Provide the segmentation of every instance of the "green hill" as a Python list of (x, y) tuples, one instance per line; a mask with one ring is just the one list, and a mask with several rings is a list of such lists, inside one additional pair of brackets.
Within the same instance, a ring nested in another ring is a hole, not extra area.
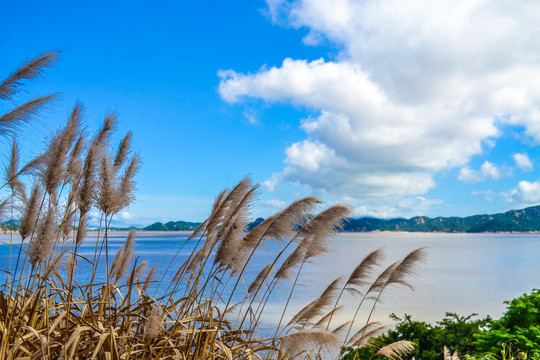
[(372, 218), (368, 218), (350, 219), (346, 221), (344, 231), (355, 232), (384, 231), (429, 232), (466, 232), (470, 233), (491, 232), (533, 232), (540, 231), (540, 206), (535, 206), (520, 210), (513, 210), (503, 213), (488, 215), (476, 215), (462, 218), (458, 217), (439, 217), (435, 218), (423, 217), (415, 217), (408, 219), (396, 219), (384, 220)]
[[(419, 216), (408, 219), (398, 218), (387, 220), (367, 217), (346, 219), (343, 231), (352, 232), (391, 231), (420, 232), (465, 232), (470, 233), (493, 232), (540, 232), (540, 205), (520, 210), (513, 210), (503, 213), (488, 215), (477, 215), (466, 217), (441, 217), (431, 218), (423, 216)], [(142, 229), (146, 231), (193, 231), (201, 224), (197, 222), (173, 221), (164, 224), (160, 222), (155, 223)], [(250, 230), (265, 219), (258, 218), (247, 226), (247, 230)]]
[(142, 229), (142, 230), (147, 231), (192, 231), (196, 229), (201, 223), (197, 222), (193, 222), (177, 221), (175, 222), (171, 221), (164, 224), (160, 222), (157, 222)]

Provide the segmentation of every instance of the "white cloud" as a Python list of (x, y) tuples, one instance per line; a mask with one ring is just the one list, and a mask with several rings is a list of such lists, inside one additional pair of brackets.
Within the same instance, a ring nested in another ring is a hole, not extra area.
[(264, 67), (254, 74), (243, 74), (230, 70), (220, 72), (219, 94), (229, 103), (242, 102), (245, 97), (259, 98), (269, 102), (289, 103), (313, 110), (314, 115), (301, 125), (307, 138), (286, 149), (285, 167), (281, 174), (284, 180), (306, 185), (319, 192), (357, 201), (384, 201), (423, 194), (435, 185), (434, 174), (446, 169), (462, 166), (461, 178), (497, 179), (502, 176), (500, 169), (487, 162), (478, 173), (466, 167), (471, 157), (479, 154), (500, 135), (499, 122), (525, 126), (527, 134), (540, 143), (540, 111), (536, 106), (540, 100), (540, 39), (536, 34), (540, 32), (540, 3), (530, 1), (444, 0), (435, 2), (426, 0), (395, 1), (312, 0), (292, 1), (268, 0), (268, 12), (273, 21), (285, 25), (310, 30), (303, 42), (311, 44), (327, 40), (342, 49), (334, 61), (285, 59), (280, 67)]
[(117, 218), (123, 221), (128, 221), (133, 220), (137, 217), (136, 216), (126, 211), (121, 211), (120, 213), (116, 215)]
[(489, 161), (485, 161), (482, 165), (479, 171), (472, 170), (470, 167), (466, 166), (460, 169), (460, 172), (458, 176), (459, 180), (470, 183), (478, 182), (490, 179), (495, 180), (500, 178), (505, 175), (509, 174), (509, 169), (502, 169), (498, 167)]
[(517, 167), (525, 171), (529, 171), (533, 170), (533, 166), (531, 161), (527, 153), (517, 153), (513, 155), (513, 157)]
[(427, 199), (421, 196), (411, 197), (405, 198), (399, 201), (396, 206), (370, 204), (356, 207), (354, 210), (356, 216), (369, 216), (386, 219), (400, 217), (410, 218), (411, 217), (424, 215), (430, 211), (434, 207), (444, 205), (443, 201), (439, 199)]
[(249, 123), (253, 125), (257, 125), (260, 123), (254, 111), (250, 110), (246, 110), (245, 112), (244, 110), (244, 115), (248, 122)]
[(271, 208), (276, 210), (280, 210), (284, 209), (287, 205), (287, 203), (283, 201), (276, 199), (272, 199), (267, 201), (266, 200), (266, 205)]
[(522, 206), (538, 205), (540, 202), (540, 180), (532, 182), (524, 181), (520, 181), (515, 189), (513, 189), (506, 194), (507, 201)]
[(275, 173), (277, 174), (274, 174), (269, 178), (265, 180), (262, 182), (262, 186), (264, 186), (267, 191), (272, 192), (274, 191), (276, 186), (279, 184), (281, 175), (279, 173)]

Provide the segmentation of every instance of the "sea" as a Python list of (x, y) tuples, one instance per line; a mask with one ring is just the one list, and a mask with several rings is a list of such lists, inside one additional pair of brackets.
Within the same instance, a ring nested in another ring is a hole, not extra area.
[[(331, 252), (304, 267), (286, 310), (285, 321), (310, 302), (318, 297), (333, 280), (340, 276), (347, 278), (367, 253), (379, 248), (383, 249), (385, 259), (373, 274), (373, 278), (390, 264), (401, 259), (415, 249), (424, 248), (426, 260), (416, 266), (416, 273), (407, 279), (414, 289), (394, 284), (384, 291), (371, 319), (392, 327), (393, 322), (388, 316), (393, 313), (399, 316), (410, 314), (413, 319), (434, 323), (442, 319), (447, 311), (463, 315), (478, 314), (473, 318), (482, 318), (488, 315), (494, 318), (500, 317), (507, 307), (504, 302), (540, 287), (540, 234), (465, 234), (376, 232), (370, 233), (339, 233), (330, 243)], [(138, 263), (144, 260), (151, 266), (157, 265), (158, 281), (164, 273), (161, 289), (171, 282), (172, 276), (196, 246), (198, 240), (185, 241), (190, 234), (170, 232), (139, 232), (136, 236), (134, 261)], [(290, 292), (291, 282), (285, 283), (276, 288), (268, 302), (261, 320), (266, 327), (271, 328), (278, 323)], [(250, 282), (262, 267), (272, 260), (282, 244), (269, 244), (256, 252), (244, 276), (246, 283)], [(96, 249), (96, 233), (90, 233), (80, 248), (77, 275), (82, 280), (90, 276), (90, 264)], [(21, 242), (17, 235), (0, 234), (0, 269), (6, 270), (9, 266), (10, 240), (13, 244), (11, 265), (13, 271)], [(342, 299), (344, 310), (336, 314), (332, 323), (338, 325), (351, 319), (359, 303), (359, 297), (347, 293)], [(109, 236), (109, 253), (112, 258), (126, 239), (126, 232), (111, 232)], [(360, 308), (358, 324), (365, 322), (373, 304), (368, 301)], [(105, 281), (105, 271), (98, 271), (96, 281)], [(235, 282), (231, 279), (224, 286), (230, 286)]]

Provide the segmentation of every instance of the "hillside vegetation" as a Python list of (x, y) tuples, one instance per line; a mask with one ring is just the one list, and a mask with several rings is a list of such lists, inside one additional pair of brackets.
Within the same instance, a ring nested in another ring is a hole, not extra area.
[(513, 210), (503, 213), (488, 215), (476, 215), (462, 218), (460, 217), (438, 217), (434, 218), (424, 217), (415, 217), (408, 219), (396, 219), (384, 220), (373, 218), (350, 219), (345, 223), (343, 231), (356, 232), (385, 231), (433, 232), (465, 232), (470, 233), (493, 232), (531, 232), (540, 231), (540, 206), (535, 206), (520, 210)]

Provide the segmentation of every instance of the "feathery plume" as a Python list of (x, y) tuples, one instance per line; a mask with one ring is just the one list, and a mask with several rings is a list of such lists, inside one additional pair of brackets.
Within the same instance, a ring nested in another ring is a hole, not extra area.
[(67, 123), (65, 127), (56, 133), (49, 142), (49, 146), (44, 155), (41, 174), (45, 189), (47, 193), (52, 194), (60, 183), (65, 177), (65, 164), (66, 156), (80, 132), (80, 128), (81, 118), (82, 118), (80, 105), (77, 103), (72, 111)]
[(314, 328), (318, 328), (324, 326), (324, 324), (328, 322), (333, 316), (334, 314), (342, 309), (344, 305), (341, 305), (335, 308), (324, 316), (316, 323), (311, 327)]
[(35, 267), (38, 261), (42, 260), (50, 253), (54, 239), (56, 228), (55, 222), (56, 218), (56, 209), (50, 205), (42, 222), (38, 226), (38, 231), (36, 236), (32, 238), (31, 242), (29, 244), (29, 260), (32, 266)]
[(295, 324), (301, 324), (304, 326), (308, 324), (316, 317), (321, 315), (325, 307), (331, 304), (339, 287), (342, 278), (338, 277), (326, 288), (319, 298), (315, 300), (306, 306), (295, 315), (287, 325), (288, 326)]
[(112, 167), (112, 164), (107, 153), (103, 153), (100, 160), (99, 175), (99, 182), (98, 180), (99, 188), (98, 195), (96, 199), (96, 207), (104, 213), (108, 215), (114, 213), (113, 208), (118, 203), (116, 188), (116, 183)]
[(284, 261), (280, 267), (276, 272), (274, 278), (279, 280), (282, 279), (290, 279), (290, 274), (293, 268), (298, 265), (304, 260), (306, 248), (305, 250), (305, 243), (300, 243), (289, 255)]
[(116, 282), (122, 278), (127, 270), (134, 253), (133, 247), (135, 235), (135, 231), (131, 230), (128, 235), (125, 242), (122, 246), (118, 251), (115, 257), (111, 266), (110, 273), (111, 278)]
[(362, 286), (368, 283), (366, 278), (368, 277), (374, 267), (378, 265), (384, 258), (382, 249), (378, 249), (373, 251), (365, 257), (355, 269), (354, 269), (346, 283), (346, 286), (351, 285), (358, 286)]
[(144, 282), (142, 289), (143, 292), (147, 292), (146, 291), (152, 282), (155, 276), (157, 269), (157, 265), (155, 264), (151, 269), (145, 279)]
[(64, 219), (63, 219), (61, 231), (64, 241), (70, 238), (72, 234), (73, 228), (73, 220), (76, 210), (69, 206), (70, 207), (66, 207), (65, 212)]
[(141, 159), (139, 154), (135, 154), (131, 159), (129, 164), (120, 180), (119, 188), (117, 198), (117, 203), (114, 207), (114, 213), (116, 213), (128, 206), (134, 201), (134, 196), (135, 184), (134, 177), (138, 172), (141, 166)]
[(87, 213), (84, 213), (79, 219), (76, 236), (75, 243), (76, 247), (78, 248), (82, 243), (86, 236), (87, 232)]
[(267, 279), (269, 275), (273, 268), (273, 262), (272, 262), (263, 267), (263, 268), (249, 286), (248, 289), (248, 294), (253, 295), (255, 295), (255, 292), (259, 289), (260, 289), (265, 279)]
[(88, 212), (92, 206), (94, 201), (95, 201), (94, 197), (95, 179), (97, 163), (99, 158), (100, 152), (100, 148), (94, 143), (90, 147), (85, 158), (82, 175), (82, 182), (79, 189), (78, 194), (78, 206), (82, 215)]
[(37, 182), (32, 188), (30, 196), (27, 200), (25, 204), (23, 204), (22, 216), (20, 222), (19, 232), (23, 241), (25, 239), (34, 231), (34, 229), (39, 213), (40, 209), (40, 201), (42, 196), (41, 189)]
[(46, 279), (55, 271), (58, 265), (67, 251), (67, 249), (64, 249), (60, 252), (56, 253), (52, 259), (47, 265), (45, 269), (43, 277)]
[(309, 258), (319, 255), (322, 251), (326, 250), (325, 243), (328, 238), (334, 235), (335, 231), (343, 227), (343, 219), (350, 216), (352, 214), (352, 210), (348, 206), (341, 204), (331, 206), (306, 222), (299, 232), (299, 236), (315, 236), (318, 240), (313, 246), (308, 247), (308, 251), (305, 255)]
[(245, 232), (248, 222), (248, 217), (249, 209), (256, 195), (259, 185), (255, 185), (245, 193), (236, 205), (234, 210), (224, 222), (223, 225), (224, 231), (220, 234), (221, 242), (217, 248), (214, 262), (222, 267), (232, 270), (234, 272), (240, 270), (244, 263), (242, 253), (247, 252), (242, 247), (242, 236)]
[(450, 349), (445, 345), (444, 344), (443, 350), (444, 360), (460, 360), (459, 355), (457, 350), (454, 351), (453, 354), (451, 354)]
[(162, 317), (162, 309), (161, 305), (156, 303), (153, 308), (148, 318), (145, 323), (143, 337), (144, 339), (151, 340), (155, 338), (159, 334), (163, 322)]
[(309, 196), (295, 201), (288, 206), (288, 207), (274, 215), (273, 220), (267, 230), (266, 237), (277, 241), (282, 241), (282, 239), (294, 235), (299, 224), (302, 223), (309, 214), (309, 212), (313, 210), (315, 206), (321, 203), (321, 201), (315, 197)]
[[(227, 193), (216, 212), (216, 216), (209, 220), (207, 240), (210, 244), (209, 248), (212, 248), (214, 244), (218, 241), (223, 232), (227, 226), (224, 224), (228, 224), (234, 218), (234, 214), (238, 211), (238, 206), (242, 201), (247, 193), (252, 187), (251, 180), (246, 177), (241, 180), (238, 184), (229, 191)], [(226, 226), (221, 226), (215, 231), (219, 224), (220, 223)]]
[(9, 201), (11, 199), (7, 198), (0, 202), (0, 218), (5, 218), (5, 213), (7, 212)]
[(14, 137), (13, 136), (12, 144), (10, 160), (8, 165), (6, 168), (6, 180), (12, 192), (22, 194), (24, 193), (24, 189), (22, 184), (18, 178), (18, 172), (19, 156), (20, 150), (18, 146)]
[(374, 292), (380, 292), (385, 288), (388, 283), (388, 280), (392, 273), (396, 268), (399, 265), (400, 261), (396, 261), (390, 265), (382, 272), (379, 275), (369, 288), (366, 293), (366, 295), (371, 293)]
[(112, 132), (116, 129), (117, 121), (117, 115), (114, 111), (106, 115), (105, 119), (102, 126), (91, 143), (99, 148), (105, 145), (109, 139)]
[(348, 321), (344, 323), (335, 328), (332, 332), (332, 333), (337, 335), (341, 332), (348, 326), (351, 324), (351, 321)]
[(357, 346), (366, 345), (369, 340), (374, 336), (381, 332), (386, 328), (379, 322), (370, 322), (355, 333), (348, 342), (348, 344), (353, 344), (353, 346)]
[(207, 231), (207, 242), (208, 240), (208, 234), (213, 232), (214, 229), (221, 220), (222, 214), (221, 213), (223, 206), (224, 201), (229, 191), (228, 189), (223, 189), (218, 195), (215, 199), (211, 209), (210, 216), (199, 225), (192, 234), (188, 237), (187, 241), (194, 239), (197, 236)]
[(53, 66), (55, 62), (59, 59), (59, 54), (57, 50), (43, 53), (19, 67), (16, 71), (9, 75), (0, 85), (0, 99), (7, 100), (11, 99), (19, 90), (19, 86), (21, 86), (24, 80), (35, 80), (42, 77), (44, 70)]
[(80, 135), (78, 138), (69, 156), (68, 161), (66, 168), (67, 173), (71, 182), (75, 181), (77, 179), (79, 179), (82, 173), (82, 162), (80, 158), (85, 145), (84, 140), (84, 136)]
[(392, 360), (400, 360), (413, 351), (416, 345), (412, 342), (404, 340), (400, 340), (390, 344), (383, 347), (378, 350), (374, 355), (382, 355)]
[(419, 248), (409, 253), (396, 267), (389, 276), (387, 281), (387, 285), (392, 284), (399, 284), (408, 287), (413, 290), (412, 286), (406, 279), (407, 276), (415, 275), (416, 271), (415, 267), (418, 262), (424, 261), (425, 257), (425, 248)]
[(115, 169), (117, 169), (122, 166), (126, 159), (130, 150), (131, 140), (132, 136), (132, 132), (130, 130), (121, 141), (118, 148), (114, 161), (114, 165)]
[(337, 335), (320, 331), (301, 331), (294, 333), (285, 335), (280, 338), (283, 346), (287, 353), (292, 357), (304, 351), (310, 351), (319, 352), (317, 351), (328, 352), (337, 349), (340, 343), (340, 339)]
[(148, 265), (148, 261), (144, 260), (136, 267), (134, 271), (133, 276), (134, 279), (140, 277), (140, 276), (144, 271)]
[(0, 116), (0, 135), (10, 134), (14, 135), (17, 127), (22, 124), (27, 122), (34, 118), (40, 111), (45, 109), (49, 103), (57, 98), (56, 94), (39, 97), (31, 100)]

